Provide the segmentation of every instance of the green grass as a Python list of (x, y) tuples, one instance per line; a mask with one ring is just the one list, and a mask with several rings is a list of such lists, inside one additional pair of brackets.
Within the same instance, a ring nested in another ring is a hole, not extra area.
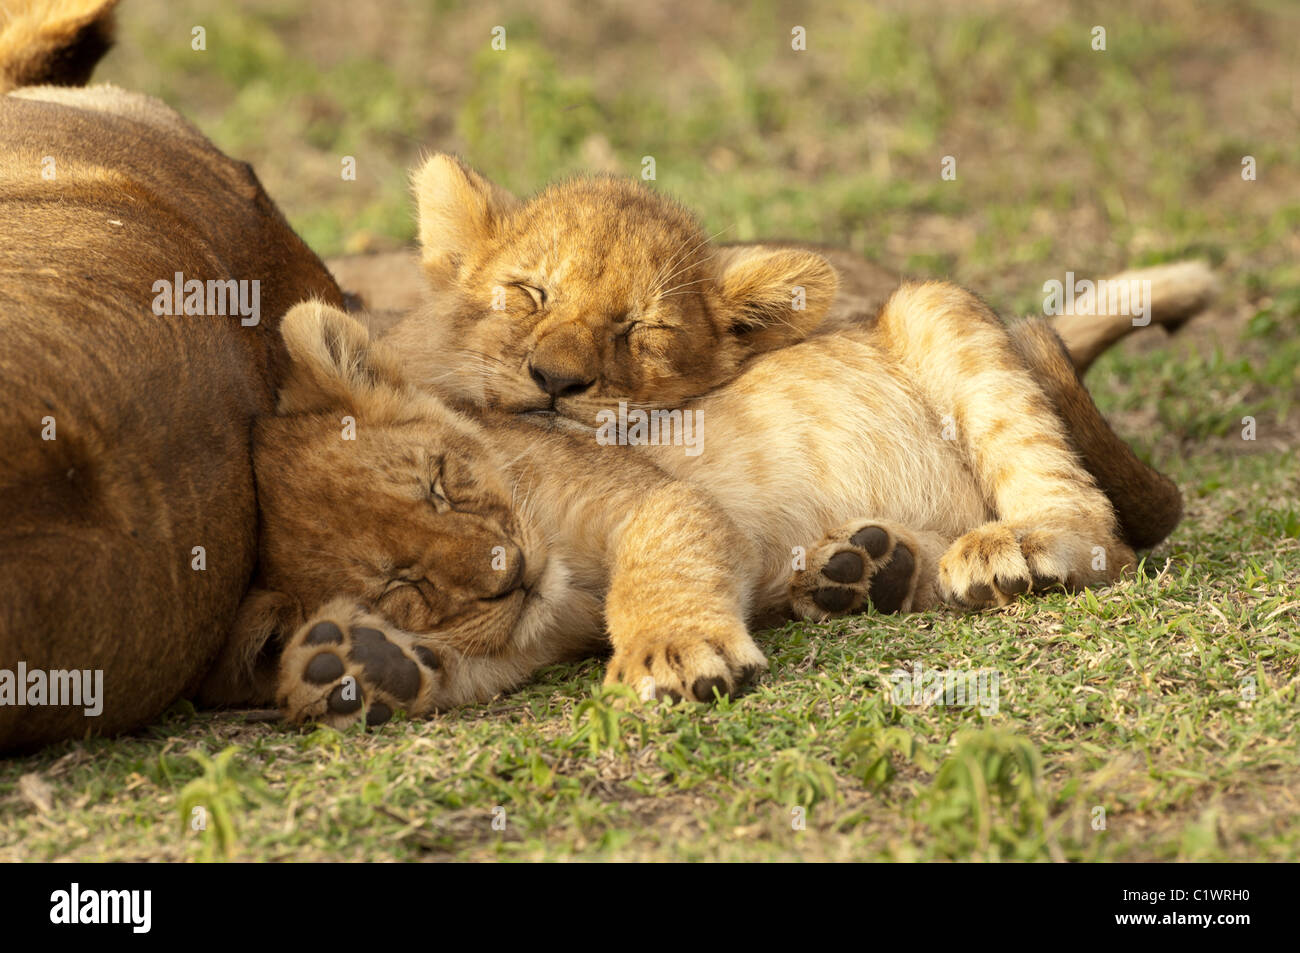
[[(227, 150), (248, 160), (306, 238), (323, 253), (404, 244), (413, 234), (404, 172), (425, 149), (454, 149), (510, 188), (529, 192), (555, 176), (598, 167), (637, 175), (644, 155), (656, 158), (657, 186), (682, 198), (728, 240), (780, 234), (847, 244), (900, 271), (955, 277), (1011, 311), (1037, 311), (1045, 279), (1199, 255), (1213, 260), (1225, 283), (1219, 305), (1173, 338), (1147, 331), (1099, 361), (1088, 381), (1117, 427), (1185, 489), (1187, 518), (1134, 579), (1104, 591), (1023, 600), (1003, 611), (864, 618), (760, 633), (772, 669), (752, 694), (714, 707), (638, 708), (600, 691), (601, 661), (552, 668), (516, 694), (424, 722), (399, 720), (374, 731), (301, 730), (178, 706), (159, 724), (131, 738), (68, 743), (0, 765), (0, 859), (776, 859), (1293, 860), (1300, 855), (1300, 757), (1294, 727), (1300, 669), (1300, 268), (1300, 140), (1295, 135), (1300, 19), (1285, 3), (1082, 3), (1025, 14), (1023, 5), (829, 2), (804, 15), (810, 49), (793, 54), (782, 5), (698, 1), (653, 6), (643, 20), (550, 2), (483, 8), (380, 2), (355, 15), (342, 3), (125, 0), (122, 44), (100, 76), (166, 96)], [(891, 672), (998, 669), (999, 710), (896, 704)], [(208, 27), (208, 51), (188, 50), (190, 25)], [(358, 157), (358, 181), (339, 181), (340, 156)], [(1107, 26), (1107, 52), (1087, 49), (1092, 25)], [(487, 48), (492, 25), (507, 26), (507, 52)], [(941, 156), (957, 156), (957, 182), (939, 179)], [(1258, 158), (1258, 181), (1240, 180), (1244, 154)], [(1254, 441), (1241, 439), (1246, 416), (1256, 419)]]

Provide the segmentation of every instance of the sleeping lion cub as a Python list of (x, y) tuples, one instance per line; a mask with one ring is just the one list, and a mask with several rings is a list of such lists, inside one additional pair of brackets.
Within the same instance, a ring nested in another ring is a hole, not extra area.
[[(879, 524), (864, 538), (858, 517), (828, 533), (796, 584), (795, 610), (806, 619), (859, 610), (866, 604), (873, 560), (891, 559), (897, 537), (918, 554), (917, 587), (897, 607), (913, 609), (940, 600), (974, 606), (1003, 603), (1036, 582), (1076, 586), (1111, 578), (1105, 555), (1114, 527), (1128, 546), (1149, 547), (1167, 535), (1182, 510), (1176, 488), (1138, 461), (1097, 412), (1050, 328), (1039, 320), (1007, 329), (983, 303), (962, 289), (936, 283), (902, 286), (874, 317), (836, 302), (837, 273), (822, 255), (798, 246), (714, 247), (690, 213), (637, 182), (611, 178), (569, 179), (522, 203), (453, 157), (435, 154), (415, 173), (423, 263), (434, 293), (430, 306), (398, 325), (387, 338), (414, 380), (456, 401), (515, 413), (554, 412), (589, 427), (635, 408), (674, 408), (708, 428), (708, 453), (660, 445), (642, 447), (664, 471), (708, 489), (749, 536), (773, 533), (771, 497), (803, 501), (763, 578), (775, 585), (793, 547), (809, 544), (808, 526), (837, 527), (839, 513), (867, 514)], [(1160, 324), (1202, 307), (1214, 279), (1194, 262), (1127, 274), (1116, 279), (1150, 281), (1149, 318)], [(1134, 326), (1126, 315), (1107, 315), (1069, 324), (1076, 364), (1086, 365), (1103, 345)]]
[(377, 724), (401, 707), (415, 715), (488, 698), (522, 683), (536, 668), (613, 645), (608, 677), (660, 695), (707, 700), (737, 690), (767, 664), (747, 631), (759, 570), (758, 549), (697, 489), (670, 478), (637, 454), (603, 452), (582, 439), (511, 417), (461, 414), (406, 382), (394, 352), (370, 340), (364, 327), (338, 310), (315, 301), (292, 309), (282, 325), (291, 365), (277, 415), (259, 420), (253, 435), (262, 524), (258, 587), (247, 596), (231, 638), (202, 694), (211, 703), (274, 699), (290, 718), (344, 724), (360, 717)]
[[(733, 380), (748, 360), (810, 336), (869, 326), (896, 283), (864, 260), (838, 250), (788, 243), (717, 246), (685, 208), (638, 182), (611, 177), (581, 178), (555, 183), (528, 200), (518, 200), (452, 156), (434, 154), (414, 173), (423, 269), (429, 285), (429, 305), (394, 328), (389, 338), (413, 375), (462, 400), (511, 412), (552, 411), (584, 423), (621, 400), (672, 407)], [(1173, 325), (1203, 309), (1214, 292), (1215, 278), (1201, 262), (1184, 262), (1115, 275), (1108, 284), (1150, 283), (1150, 323)], [(1052, 320), (1080, 374), (1103, 349), (1135, 328), (1129, 314), (1070, 314)]]

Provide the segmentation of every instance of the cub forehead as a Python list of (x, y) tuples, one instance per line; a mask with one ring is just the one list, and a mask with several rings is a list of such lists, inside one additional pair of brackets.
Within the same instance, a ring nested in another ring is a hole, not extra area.
[(573, 180), (552, 185), (511, 214), (504, 230), (507, 243), (522, 247), (532, 245), (535, 252), (565, 250), (571, 255), (584, 251), (594, 257), (643, 259), (647, 264), (667, 252), (687, 252), (698, 242), (701, 250), (708, 242), (696, 219), (680, 204), (636, 182), (620, 179), (595, 178)]

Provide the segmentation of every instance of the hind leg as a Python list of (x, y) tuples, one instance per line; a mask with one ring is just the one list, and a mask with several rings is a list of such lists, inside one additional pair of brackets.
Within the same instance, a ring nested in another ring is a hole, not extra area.
[(1045, 391), (1035, 380), (998, 318), (976, 297), (954, 286), (932, 282), (903, 285), (881, 312), (877, 334), (889, 352), (911, 376), (934, 413), (950, 415), (957, 447), (997, 518), (961, 538), (939, 564), (943, 598), (965, 605), (985, 605), (1028, 587), (1032, 577), (1017, 540), (1032, 536), (1037, 548), (1050, 555), (1051, 567), (1069, 578), (1104, 579), (1116, 560), (1109, 559), (1099, 578), (1090, 567), (1093, 552), (1119, 554), (1116, 511), (1078, 457)]
[(1069, 362), (1060, 338), (1041, 320), (1028, 320), (1009, 326), (1008, 337), (1065, 426), (1067, 439), (1114, 508), (1122, 540), (1133, 548), (1149, 548), (1164, 539), (1178, 523), (1182, 510), (1181, 494), (1174, 483), (1139, 459), (1128, 445), (1112, 430)]
[(873, 609), (885, 613), (919, 611), (937, 603), (935, 584), (937, 562), (949, 541), (933, 533), (912, 530), (887, 521), (862, 518), (847, 523), (829, 533), (807, 553), (805, 568), (794, 572), (791, 582), (791, 604), (797, 617), (806, 621), (822, 621)]

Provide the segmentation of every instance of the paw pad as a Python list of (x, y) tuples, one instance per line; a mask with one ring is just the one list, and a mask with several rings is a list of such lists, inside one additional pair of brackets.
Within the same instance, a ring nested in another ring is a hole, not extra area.
[(345, 669), (342, 661), (337, 655), (327, 652), (322, 652), (311, 659), (304, 671), (304, 679), (314, 684), (325, 684), (333, 682), (343, 676)]
[(878, 559), (885, 555), (889, 548), (890, 540), (889, 534), (882, 528), (878, 526), (866, 526), (849, 538), (850, 544), (865, 549), (872, 559)]
[(420, 685), (420, 667), (405, 655), (402, 649), (388, 640), (381, 631), (371, 628), (358, 628), (353, 631), (353, 641), (349, 656), (351, 660), (362, 665), (367, 681), (401, 700), (409, 700), (418, 693)]
[(864, 611), (870, 606), (883, 613), (894, 613), (902, 610), (914, 592), (917, 560), (910, 544), (878, 524), (868, 524), (849, 534), (844, 529), (833, 535), (818, 548), (832, 553), (817, 571), (797, 573), (794, 584), (794, 599), (797, 610), (806, 617), (818, 618), (799, 606), (807, 599), (822, 617)]
[(278, 701), (291, 721), (322, 719), (338, 727), (354, 720), (364, 708), (366, 725), (380, 725), (390, 720), (396, 708), (418, 709), (422, 703), (428, 711), (430, 693), (441, 677), (444, 664), (436, 651), (426, 645), (403, 645), (394, 639), (411, 639), (400, 633), (391, 637), (379, 628), (361, 625), (350, 627), (327, 620), (315, 623), (285, 650)]
[(343, 632), (334, 622), (324, 621), (313, 626), (309, 631), (304, 639), (302, 644), (311, 645), (339, 644), (343, 642)]

